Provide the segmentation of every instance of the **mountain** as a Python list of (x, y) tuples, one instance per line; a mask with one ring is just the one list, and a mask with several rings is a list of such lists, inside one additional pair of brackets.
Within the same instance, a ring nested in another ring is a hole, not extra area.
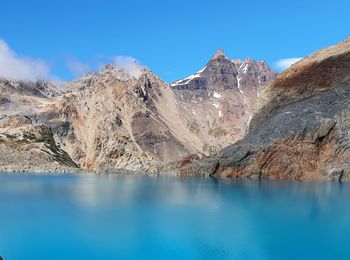
[(244, 61), (236, 60), (231, 60), (226, 57), (222, 50), (218, 50), (215, 54), (203, 69), (184, 79), (171, 83), (170, 85), (177, 98), (182, 115), (188, 115), (187, 124), (201, 138), (203, 145), (203, 152), (211, 154), (215, 153), (229, 144), (241, 139), (244, 135), (250, 115), (253, 111), (260, 93), (267, 83), (276, 77), (276, 73), (263, 61), (256, 62), (249, 58)]
[(171, 162), (178, 161), (191, 155), (201, 157), (214, 154), (227, 145), (243, 137), (247, 127), (247, 123), (260, 92), (276, 74), (264, 61), (255, 62), (250, 59), (243, 61), (231, 61), (220, 51), (213, 56), (204, 69), (185, 79), (169, 84), (165, 83), (148, 69), (140, 67), (136, 77), (123, 69), (112, 65), (106, 65), (101, 71), (87, 74), (75, 80), (61, 85), (43, 81), (27, 82), (18, 82), (0, 81), (1, 94), (0, 103), (0, 170), (5, 171), (58, 171), (79, 168), (86, 170), (108, 170), (123, 169), (135, 171), (155, 171)]
[(263, 92), (259, 100), (257, 109), (252, 116), (247, 134), (243, 139), (224, 149), (216, 155), (200, 160), (183, 162), (180, 170), (183, 175), (205, 175), (235, 178), (260, 178), (306, 180), (337, 180), (342, 181), (350, 179), (350, 140), (349, 136), (350, 122), (350, 38), (338, 44), (321, 50), (298, 62), (290, 68), (279, 75)]

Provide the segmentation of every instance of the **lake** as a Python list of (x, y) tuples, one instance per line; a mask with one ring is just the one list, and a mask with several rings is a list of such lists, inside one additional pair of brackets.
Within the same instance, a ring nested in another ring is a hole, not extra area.
[(0, 254), (5, 260), (72, 259), (256, 259), (350, 259), (350, 185), (338, 183), (287, 182), (279, 181), (222, 181), (214, 179), (123, 175), (30, 175), (0, 174)]

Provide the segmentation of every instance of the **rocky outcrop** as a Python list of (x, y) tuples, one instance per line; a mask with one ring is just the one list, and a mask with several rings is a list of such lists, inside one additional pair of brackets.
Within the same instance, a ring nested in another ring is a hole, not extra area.
[(235, 178), (259, 178), (305, 180), (335, 180), (344, 181), (350, 179), (350, 131), (350, 38), (338, 44), (320, 51), (302, 60), (281, 74), (264, 91), (257, 110), (252, 117), (247, 135), (243, 139), (221, 151), (217, 155), (201, 160), (197, 160), (180, 167), (180, 172), (185, 175), (200, 175)]

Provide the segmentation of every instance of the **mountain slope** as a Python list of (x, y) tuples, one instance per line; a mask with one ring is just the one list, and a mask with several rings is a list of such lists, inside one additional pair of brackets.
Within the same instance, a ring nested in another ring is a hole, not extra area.
[(253, 115), (246, 137), (234, 144), (222, 150), (218, 155), (181, 166), (181, 172), (186, 175), (198, 174), (225, 177), (240, 178), (244, 177), (253, 178), (296, 179), (308, 179), (327, 180), (334, 179), (342, 181), (350, 179), (349, 165), (350, 161), (350, 140), (349, 136), (350, 118), (350, 38), (340, 43), (315, 53), (297, 63), (280, 75), (264, 91), (257, 110)]

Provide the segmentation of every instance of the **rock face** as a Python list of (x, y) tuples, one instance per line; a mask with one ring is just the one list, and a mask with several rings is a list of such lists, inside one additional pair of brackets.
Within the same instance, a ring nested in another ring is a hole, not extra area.
[(350, 71), (350, 38), (340, 43), (315, 53), (297, 63), (277, 77), (263, 92), (256, 111), (252, 117), (247, 135), (243, 139), (221, 151), (216, 155), (208, 158), (183, 164), (180, 171), (185, 175), (206, 175), (235, 178), (263, 178), (303, 180), (307, 179), (320, 180), (337, 180), (342, 181), (350, 179)]
[(273, 79), (276, 74), (262, 61), (258, 62), (248, 59), (243, 62), (229, 60), (221, 51), (216, 53), (203, 70), (186, 79), (169, 84), (162, 81), (149, 70), (141, 67), (137, 77), (114, 65), (107, 65), (99, 72), (89, 74), (60, 86), (45, 81), (29, 82), (20, 82), (0, 81), (1, 94), (0, 99), (0, 170), (50, 171), (65, 170), (74, 167), (89, 170), (106, 170), (123, 169), (135, 171), (156, 171), (167, 163), (181, 160), (191, 155), (197, 158), (214, 154), (225, 146), (242, 138), (247, 127), (247, 123), (260, 92), (269, 80)]

